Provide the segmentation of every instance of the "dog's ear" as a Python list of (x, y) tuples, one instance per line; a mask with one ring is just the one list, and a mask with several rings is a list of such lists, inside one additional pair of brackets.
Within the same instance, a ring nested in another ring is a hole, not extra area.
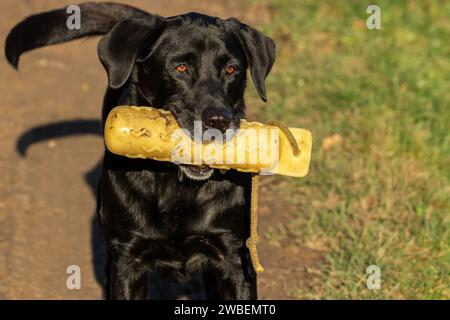
[(138, 18), (123, 20), (119, 22), (112, 28), (110, 32), (101, 39), (98, 45), (98, 54), (101, 61), (107, 72), (110, 89), (117, 89), (124, 85), (130, 76), (138, 56), (140, 49), (145, 45), (150, 45), (155, 42), (163, 30), (165, 23), (164, 18), (152, 14), (149, 18)]
[(230, 19), (231, 23), (235, 25), (238, 24), (238, 28), (236, 31), (240, 42), (244, 49), (248, 63), (250, 67), (252, 79), (259, 95), (263, 101), (267, 101), (265, 84), (265, 80), (275, 61), (276, 53), (276, 49), (274, 41), (259, 31), (256, 30), (245, 24), (241, 23), (235, 19)]

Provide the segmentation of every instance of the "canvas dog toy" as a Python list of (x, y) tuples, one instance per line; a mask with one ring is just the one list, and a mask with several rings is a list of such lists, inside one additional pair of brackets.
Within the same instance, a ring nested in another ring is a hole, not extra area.
[(260, 272), (264, 270), (259, 262), (256, 247), (258, 241), (257, 226), (258, 182), (259, 174), (277, 174), (295, 177), (304, 177), (308, 172), (311, 154), (312, 140), (311, 134), (308, 130), (296, 128), (288, 128), (279, 122), (273, 121), (266, 124), (242, 120), (238, 130), (227, 132), (223, 134), (217, 130), (208, 130), (197, 137), (194, 125), (194, 137), (188, 132), (181, 129), (173, 115), (169, 111), (148, 107), (120, 106), (113, 109), (109, 114), (106, 121), (104, 131), (105, 144), (110, 152), (131, 158), (143, 158), (192, 165), (206, 165), (212, 168), (224, 170), (234, 169), (239, 171), (252, 173), (251, 212), (250, 238), (245, 242), (250, 252), (252, 263), (256, 272)]

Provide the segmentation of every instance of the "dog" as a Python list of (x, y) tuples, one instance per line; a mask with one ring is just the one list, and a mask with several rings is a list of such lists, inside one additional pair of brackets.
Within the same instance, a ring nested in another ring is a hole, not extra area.
[[(82, 19), (80, 29), (69, 30), (66, 25), (68, 15), (65, 8), (33, 15), (20, 22), (11, 30), (6, 39), (5, 54), (10, 64), (16, 68), (23, 53), (43, 46), (65, 42), (87, 36), (102, 35), (98, 48), (98, 55), (107, 73), (108, 83), (103, 103), (102, 119), (103, 125), (110, 110), (119, 105), (153, 106), (171, 111), (181, 127), (192, 133), (195, 121), (201, 121), (204, 128), (222, 131), (239, 128), (240, 120), (245, 118), (244, 92), (246, 85), (246, 72), (248, 68), (260, 98), (266, 102), (265, 80), (275, 61), (275, 44), (269, 37), (234, 18), (224, 20), (197, 13), (191, 13), (165, 18), (126, 5), (109, 3), (85, 3), (79, 5)], [(181, 282), (186, 281), (195, 273), (203, 274), (207, 299), (257, 299), (256, 276), (245, 241), (249, 236), (251, 174), (231, 170), (224, 172), (204, 166), (192, 166), (141, 159), (131, 159), (115, 155), (105, 149), (102, 171), (98, 183), (97, 210), (100, 227), (108, 249), (105, 291), (107, 299), (143, 299), (147, 297), (148, 274), (153, 271), (161, 277)]]

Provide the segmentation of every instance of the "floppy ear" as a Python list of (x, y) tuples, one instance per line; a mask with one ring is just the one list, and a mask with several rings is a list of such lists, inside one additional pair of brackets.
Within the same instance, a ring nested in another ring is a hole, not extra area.
[(119, 22), (112, 28), (110, 32), (101, 39), (98, 45), (98, 54), (101, 61), (107, 72), (110, 88), (117, 89), (124, 85), (130, 76), (142, 45), (152, 44), (160, 35), (165, 24), (164, 19), (155, 15), (145, 18), (138, 18), (123, 20)]
[(238, 37), (244, 49), (250, 68), (253, 81), (259, 95), (263, 101), (267, 101), (265, 84), (265, 80), (275, 61), (276, 54), (276, 50), (274, 41), (260, 32), (252, 28), (245, 24), (240, 23), (240, 27), (238, 33)]

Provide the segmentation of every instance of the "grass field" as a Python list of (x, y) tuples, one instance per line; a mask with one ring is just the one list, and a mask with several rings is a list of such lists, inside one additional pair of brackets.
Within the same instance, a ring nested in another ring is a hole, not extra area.
[[(315, 281), (308, 287), (290, 288), (297, 298), (353, 299), (435, 299), (450, 298), (450, 108), (449, 104), (450, 36), (450, 1), (376, 1), (381, 9), (381, 30), (370, 30), (366, 28), (368, 2), (361, 1), (265, 0), (252, 3), (264, 12), (266, 20), (261, 28), (277, 41), (277, 63), (268, 80), (269, 104), (259, 102), (254, 91), (249, 94), (250, 103), (260, 109), (266, 119), (280, 119), (291, 125), (312, 130), (314, 140), (312, 166), (306, 179), (287, 179), (292, 188), (285, 193), (297, 204), (296, 218), (281, 230), (270, 230), (266, 232), (275, 242), (291, 237), (307, 246), (324, 252), (326, 263), (322, 264)], [(381, 269), (381, 290), (366, 289), (366, 267), (377, 264)]]

